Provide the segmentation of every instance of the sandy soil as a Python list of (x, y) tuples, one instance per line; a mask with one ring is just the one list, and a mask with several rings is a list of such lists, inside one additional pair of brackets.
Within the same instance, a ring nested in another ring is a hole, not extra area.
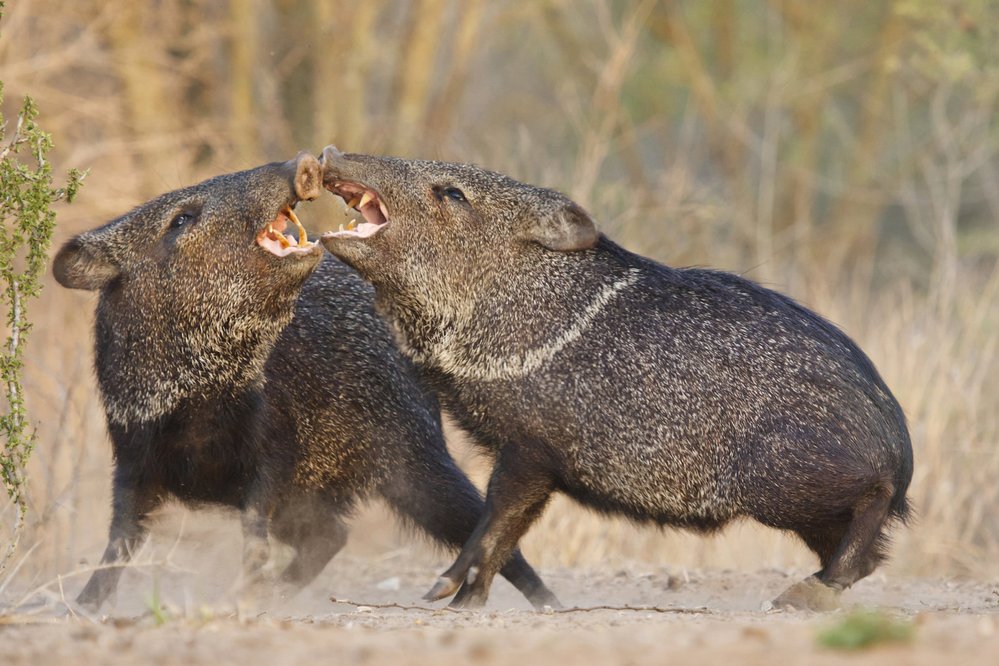
[[(370, 604), (428, 605), (418, 599), (436, 573), (402, 551), (377, 558), (340, 555), (313, 586), (280, 607), (238, 612), (219, 595), (204, 607), (214, 580), (220, 590), (228, 584), (226, 576), (212, 576), (197, 590), (175, 585), (169, 574), (159, 580), (173, 592), (164, 618), (159, 623), (148, 608), (149, 576), (127, 573), (112, 614), (98, 618), (66, 617), (65, 606), (50, 600), (41, 607), (35, 600), (12, 610), (11, 593), (5, 594), (7, 616), (0, 616), (0, 664), (240, 664), (371, 663), (498, 664), (555, 663), (592, 664), (648, 664), (733, 661), (755, 664), (858, 662), (878, 664), (999, 663), (999, 589), (995, 584), (967, 581), (902, 580), (877, 574), (844, 595), (844, 606), (882, 607), (916, 624), (913, 641), (903, 645), (889, 645), (847, 654), (819, 646), (815, 635), (843, 615), (760, 611), (762, 602), (774, 596), (805, 572), (681, 572), (660, 568), (543, 571), (544, 577), (566, 606), (655, 606), (657, 610), (594, 610), (554, 613), (534, 612), (507, 582), (497, 581), (488, 608), (480, 612), (378, 608)], [(330, 602), (330, 594), (362, 605)], [(80, 586), (66, 582), (67, 594)]]

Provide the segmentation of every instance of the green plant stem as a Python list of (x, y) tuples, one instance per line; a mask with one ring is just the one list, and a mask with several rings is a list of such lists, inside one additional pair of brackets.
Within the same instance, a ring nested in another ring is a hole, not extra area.
[[(0, 116), (0, 206), (0, 278), (6, 284), (2, 291), (7, 313), (6, 322), (9, 328), (7, 343), (0, 355), (0, 381), (5, 387), (6, 408), (0, 418), (0, 432), (4, 440), (0, 452), (0, 478), (13, 506), (15, 515), (10, 539), (0, 560), (0, 572), (4, 571), (18, 546), (27, 516), (27, 481), (26, 466), (35, 442), (35, 433), (30, 429), (24, 403), (24, 348), (31, 325), (27, 305), (41, 291), (41, 279), (55, 225), (54, 204), (61, 199), (72, 200), (85, 174), (72, 170), (64, 188), (53, 187), (52, 169), (45, 157), (52, 147), (51, 137), (37, 125), (38, 110), (31, 97), (25, 97), (13, 134), (8, 140), (4, 118)], [(3, 90), (0, 82), (0, 103)]]

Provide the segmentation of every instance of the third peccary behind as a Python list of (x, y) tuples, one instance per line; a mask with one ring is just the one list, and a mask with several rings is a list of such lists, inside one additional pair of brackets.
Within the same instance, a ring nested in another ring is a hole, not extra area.
[[(308, 239), (293, 210), (297, 202), (321, 193), (318, 160), (303, 152), (294, 160), (218, 177), (160, 196), (101, 227), (68, 240), (54, 260), (54, 273), (63, 286), (99, 291), (95, 329), (96, 370), (114, 452), (113, 515), (102, 568), (95, 572), (78, 597), (80, 602), (97, 607), (114, 591), (122, 568), (146, 535), (148, 514), (170, 497), (195, 505), (207, 503), (240, 509), (243, 524), (245, 581), (249, 590), (260, 589), (270, 536), (294, 547), (296, 555), (280, 576), (287, 592), (311, 581), (346, 542), (345, 517), (362, 498), (380, 495), (398, 514), (445, 546), (457, 548), (468, 538), (482, 510), (482, 499), (448, 454), (443, 438), (438, 405), (394, 346), (388, 330), (374, 312), (372, 290), (352, 271)], [(518, 553), (503, 572), (536, 606), (558, 603)], [(296, 224), (300, 238), (285, 231)]]
[(427, 596), (440, 599), (463, 587), (459, 604), (482, 603), (491, 580), (555, 492), (564, 492), (589, 507), (643, 521), (710, 531), (742, 516), (798, 535), (819, 558), (821, 570), (781, 594), (776, 604), (819, 609), (836, 605), (839, 592), (870, 573), (885, 557), (887, 525), (908, 515), (906, 493), (912, 474), (912, 451), (902, 410), (866, 355), (837, 327), (787, 297), (734, 274), (710, 270), (672, 268), (627, 251), (597, 231), (591, 216), (566, 196), (469, 165), (342, 154), (330, 146), (323, 154), (324, 185), (364, 215), (358, 227), (324, 235), (323, 244), (374, 284), (378, 309), (389, 323), (402, 350), (415, 361), (459, 423), (496, 456), (483, 517), (458, 558)]

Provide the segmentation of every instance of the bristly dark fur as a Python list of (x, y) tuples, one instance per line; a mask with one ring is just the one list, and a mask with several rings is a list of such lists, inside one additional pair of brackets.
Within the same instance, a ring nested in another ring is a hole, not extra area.
[(909, 515), (906, 493), (912, 474), (912, 450), (903, 412), (866, 355), (834, 325), (789, 298), (736, 275), (712, 270), (671, 268), (626, 251), (599, 233), (584, 210), (562, 195), (468, 165), (343, 154), (328, 148), (324, 153), (324, 183), (333, 189), (345, 181), (377, 192), (388, 213), (388, 225), (366, 239), (340, 234), (324, 236), (323, 243), (376, 287), (376, 301), (402, 349), (415, 362), (459, 423), (497, 456), (482, 520), (456, 562), (429, 595), (443, 597), (473, 578), (456, 597), (457, 604), (482, 603), (491, 577), (556, 490), (599, 510), (666, 525), (712, 530), (742, 516), (798, 534), (819, 557), (822, 570), (777, 599), (781, 604), (819, 608), (832, 604), (838, 592), (872, 571), (884, 557), (886, 524)]
[[(319, 170), (314, 158), (305, 158), (220, 177), (161, 196), (103, 227), (70, 240), (55, 259), (55, 275), (65, 286), (101, 290), (95, 326), (96, 370), (107, 413), (115, 460), (113, 516), (104, 564), (125, 563), (145, 536), (145, 517), (169, 496), (196, 506), (206, 503), (237, 508), (243, 517), (245, 584), (260, 585), (270, 536), (294, 546), (297, 555), (280, 577), (287, 593), (311, 581), (346, 542), (345, 518), (355, 503), (371, 495), (382, 496), (401, 517), (449, 548), (457, 548), (468, 538), (482, 510), (482, 500), (445, 448), (437, 403), (395, 347), (385, 326), (373, 310), (373, 290), (345, 265), (317, 251), (302, 257), (276, 257), (258, 246), (253, 238), (286, 204), (297, 202), (295, 180)], [(519, 553), (503, 572), (537, 606), (557, 603)], [(99, 607), (115, 589), (121, 568), (97, 570), (80, 594), (79, 602)]]

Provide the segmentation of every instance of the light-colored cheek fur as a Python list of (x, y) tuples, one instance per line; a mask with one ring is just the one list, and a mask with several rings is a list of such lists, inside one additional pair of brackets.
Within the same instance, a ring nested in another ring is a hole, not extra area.
[[(122, 425), (153, 420), (174, 411), (184, 399), (209, 400), (216, 397), (220, 386), (230, 390), (238, 390), (262, 381), (264, 363), (281, 330), (291, 319), (290, 313), (285, 320), (264, 319), (244, 320), (232, 326), (208, 325), (196, 335), (174, 338), (168, 349), (151, 350), (152, 344), (142, 344), (136, 349), (117, 348), (118, 353), (134, 358), (143, 357), (149, 362), (103, 370), (100, 374), (104, 404), (109, 421)], [(112, 388), (123, 385), (130, 387), (128, 394)]]
[[(215, 280), (195, 298), (183, 298), (195, 285), (172, 285), (171, 293), (153, 293), (143, 288), (121, 300), (142, 304), (123, 316), (119, 303), (107, 322), (98, 322), (108, 345), (99, 351), (98, 372), (99, 384), (109, 422), (122, 425), (154, 420), (175, 410), (183, 400), (208, 400), (219, 397), (220, 386), (227, 391), (240, 390), (260, 381), (267, 358), (280, 333), (293, 317), (294, 290), (275, 283), (273, 292), (261, 293), (258, 285), (229, 276), (227, 280)], [(165, 288), (154, 285), (152, 291)]]

